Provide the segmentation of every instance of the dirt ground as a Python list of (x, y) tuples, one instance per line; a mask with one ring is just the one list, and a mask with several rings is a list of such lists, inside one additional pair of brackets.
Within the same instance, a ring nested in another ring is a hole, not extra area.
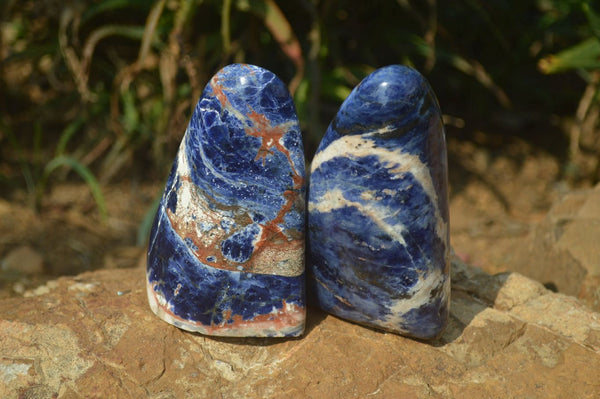
[[(153, 202), (162, 191), (162, 182), (138, 183), (125, 181), (102, 188), (107, 202), (109, 217), (105, 223), (101, 221), (92, 196), (86, 185), (78, 182), (54, 184), (48, 191), (39, 214), (26, 206), (25, 192), (15, 191), (10, 198), (0, 199), (0, 298), (19, 295), (61, 275), (70, 275), (101, 268), (123, 268), (136, 266), (144, 263), (146, 241), (138, 245), (140, 227)], [(533, 224), (542, 219), (554, 201), (573, 188), (562, 179), (563, 166), (557, 157), (517, 137), (507, 138), (487, 134), (468, 140), (456, 138), (451, 127), (448, 134), (451, 227), (451, 243), (456, 253), (465, 260), (491, 273), (512, 270), (506, 258), (525, 238)]]

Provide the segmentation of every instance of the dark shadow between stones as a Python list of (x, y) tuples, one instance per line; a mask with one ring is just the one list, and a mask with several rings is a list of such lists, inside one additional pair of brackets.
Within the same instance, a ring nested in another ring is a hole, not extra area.
[(431, 341), (427, 341), (433, 346), (438, 347), (451, 343), (458, 339), (476, 316), (487, 308), (493, 308), (496, 299), (505, 282), (512, 273), (510, 272), (501, 273), (496, 275), (490, 275), (475, 267), (467, 265), (461, 261), (455, 258), (452, 262), (451, 274), (452, 284), (450, 311), (448, 323), (445, 329), (439, 337)]

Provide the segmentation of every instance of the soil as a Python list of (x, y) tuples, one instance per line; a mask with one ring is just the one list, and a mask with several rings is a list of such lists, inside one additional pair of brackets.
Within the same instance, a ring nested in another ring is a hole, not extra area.
[[(18, 191), (10, 201), (0, 199), (0, 298), (21, 294), (59, 276), (78, 274), (82, 272), (102, 268), (120, 268), (133, 267), (143, 260), (145, 247), (137, 244), (138, 230), (143, 219), (162, 189), (158, 183), (136, 184), (127, 182), (103, 187), (103, 193), (106, 199), (109, 217), (104, 222), (100, 217), (89, 189), (84, 183), (64, 183), (56, 185), (49, 191), (38, 214), (25, 205), (25, 193)], [(7, 267), (7, 260), (14, 251), (22, 250), (24, 246), (29, 249), (29, 256), (23, 256), (17, 267)], [(36, 253), (41, 255), (42, 263), (36, 267)]]
[[(87, 186), (74, 180), (70, 182), (54, 184), (48, 191), (37, 214), (27, 205), (25, 191), (14, 191), (9, 198), (0, 199), (0, 298), (19, 295), (61, 275), (70, 275), (101, 268), (127, 268), (143, 264), (145, 260), (146, 239), (138, 239), (140, 227), (148, 216), (154, 200), (161, 194), (163, 182), (138, 183), (126, 181), (102, 187), (107, 203), (109, 216), (107, 221), (101, 221), (92, 196)], [(563, 168), (559, 157), (518, 137), (475, 133), (467, 139), (461, 138), (459, 129), (448, 127), (448, 135), (451, 227), (451, 241), (455, 252), (464, 260), (492, 273), (511, 270), (507, 257), (526, 237), (533, 224), (541, 220), (556, 199), (570, 190), (561, 173)], [(20, 257), (16, 267), (9, 260), (16, 250), (29, 255)]]

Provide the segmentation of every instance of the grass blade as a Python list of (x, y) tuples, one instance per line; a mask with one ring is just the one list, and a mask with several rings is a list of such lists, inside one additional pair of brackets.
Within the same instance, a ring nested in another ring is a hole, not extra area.
[(67, 166), (73, 169), (87, 184), (94, 198), (102, 220), (107, 221), (108, 215), (105, 201), (98, 182), (90, 170), (85, 166), (72, 157), (64, 156), (58, 156), (53, 159), (45, 166), (43, 175), (38, 187), (38, 194), (37, 203), (39, 203), (44, 192), (48, 177), (53, 171), (62, 166)]
[(600, 41), (600, 14), (596, 13), (594, 9), (587, 3), (583, 3), (582, 6), (584, 12), (587, 16), (590, 28), (594, 36)]
[(261, 1), (254, 1), (250, 3), (251, 11), (262, 18), (265, 25), (284, 53), (294, 64), (296, 68), (296, 73), (289, 85), (289, 90), (293, 96), (300, 83), (304, 74), (304, 60), (300, 43), (297, 38), (289, 22), (281, 10), (273, 0), (263, 0)]
[(594, 37), (586, 40), (576, 45), (558, 53), (544, 58), (539, 61), (538, 66), (541, 71), (546, 74), (551, 74), (561, 72), (572, 69), (584, 69), (588, 70), (600, 68), (600, 40)]
[(150, 233), (154, 219), (158, 210), (162, 196), (162, 191), (161, 194), (155, 199), (150, 207), (144, 216), (138, 228), (137, 237), (136, 241), (138, 246), (144, 246), (147, 244)]
[(59, 141), (56, 148), (55, 156), (59, 156), (64, 154), (67, 145), (69, 141), (72, 137), (85, 123), (85, 118), (79, 117), (74, 120), (67, 125), (60, 135)]
[(227, 57), (231, 51), (230, 23), (231, 9), (231, 0), (224, 0), (222, 5), (221, 16), (221, 34), (223, 50), (224, 53)]
[(111, 12), (119, 11), (123, 12), (123, 9), (128, 8), (136, 8), (145, 10), (148, 6), (150, 2), (146, 0), (104, 0), (88, 7), (83, 14), (82, 19), (82, 25), (89, 20), (95, 17), (100, 14), (107, 12)]

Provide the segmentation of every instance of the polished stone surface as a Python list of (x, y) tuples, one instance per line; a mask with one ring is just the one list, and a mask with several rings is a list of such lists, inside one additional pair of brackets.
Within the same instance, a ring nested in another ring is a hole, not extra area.
[(294, 105), (286, 87), (274, 74), (257, 66), (234, 64), (219, 71), (208, 83), (194, 111), (174, 163), (151, 231), (147, 267), (148, 298), (152, 309), (162, 319), (183, 329), (211, 335), (230, 336), (297, 336), (303, 333), (305, 319), (304, 254), (305, 194), (305, 170), (302, 140)]
[(446, 143), (441, 113), (436, 97), (424, 77), (411, 68), (396, 65), (378, 69), (362, 81), (347, 98), (329, 127), (312, 162), (309, 192), (309, 212), (308, 227), (309, 251), (307, 264), (309, 292), (320, 307), (340, 317), (359, 323), (418, 338), (428, 339), (440, 334), (447, 322), (450, 286), (449, 269), (449, 244)]

